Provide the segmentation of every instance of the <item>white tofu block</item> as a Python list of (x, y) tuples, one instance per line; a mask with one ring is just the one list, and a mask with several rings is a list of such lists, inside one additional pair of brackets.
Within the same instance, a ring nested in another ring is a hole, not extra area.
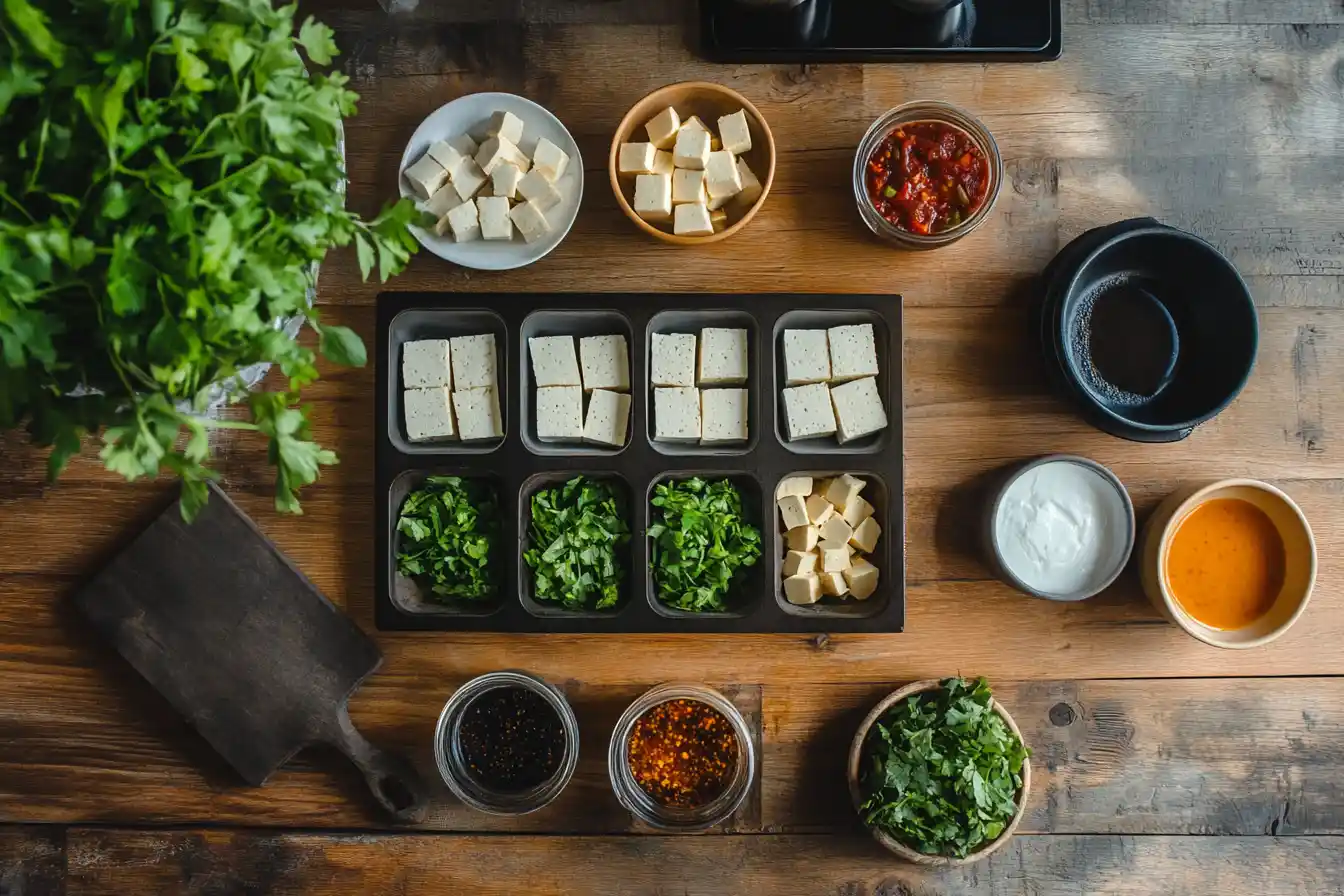
[(593, 391), (589, 399), (587, 415), (583, 432), (583, 441), (613, 447), (620, 447), (625, 445), (632, 398), (629, 394), (600, 389)]
[(505, 163), (495, 168), (491, 175), (491, 186), (494, 196), (517, 200), (517, 186), (523, 175), (519, 167), (512, 163)]
[(710, 146), (710, 135), (704, 130), (684, 128), (678, 132), (673, 150), (674, 163), (677, 168), (703, 169), (711, 151)]
[(813, 573), (817, 570), (818, 556), (815, 552), (803, 552), (791, 550), (786, 553), (782, 568), (783, 577)]
[(786, 495), (797, 495), (805, 498), (811, 495), (813, 486), (813, 479), (809, 476), (795, 476), (782, 479), (776, 489), (775, 494), (776, 500)]
[(785, 540), (788, 550), (809, 551), (815, 550), (819, 542), (819, 532), (816, 526), (809, 525), (797, 527), (787, 530)]
[(451, 387), (452, 383), (450, 364), (450, 345), (449, 340), (430, 339), (405, 342), (402, 347), (402, 385), (407, 389), (438, 387)]
[(675, 167), (672, 152), (663, 150), (656, 150), (655, 158), (652, 169), (652, 173), (672, 175), (675, 171)]
[(875, 592), (879, 581), (879, 569), (860, 556), (851, 559), (850, 568), (843, 572), (851, 594), (858, 600), (865, 600)]
[(834, 507), (822, 497), (814, 494), (807, 497), (805, 501), (809, 520), (812, 525), (818, 527), (822, 526), (835, 516), (836, 512)]
[(809, 525), (805, 501), (798, 495), (787, 495), (777, 501), (782, 521), (786, 530), (797, 528)]
[(450, 351), (454, 389), (465, 390), (498, 386), (495, 337), (492, 333), (470, 336), (452, 337)]
[(702, 445), (724, 444), (746, 442), (749, 437), (748, 406), (748, 393), (746, 389), (707, 389), (701, 391)]
[(856, 528), (866, 519), (872, 516), (875, 512), (873, 506), (856, 493), (844, 507), (841, 513), (843, 519), (852, 527)]
[(819, 577), (814, 574), (792, 576), (784, 580), (784, 591), (786, 600), (795, 605), (809, 605), (817, 603), (821, 597), (821, 586)]
[(845, 443), (887, 428), (888, 420), (875, 379), (868, 377), (831, 388), (831, 397), (835, 412), (840, 444)]
[(837, 512), (819, 526), (819, 532), (822, 542), (833, 542), (837, 547), (846, 545), (852, 536), (854, 531)]
[(403, 394), (404, 410), (407, 435), (411, 442), (452, 439), (456, 436), (450, 396), (450, 390), (445, 386), (427, 388), (407, 389)]
[[(854, 497), (858, 496), (867, 483), (862, 479), (846, 473), (830, 481), (822, 496), (839, 511), (846, 507)], [(847, 542), (847, 537), (839, 540)]]
[(580, 338), (580, 354), (583, 389), (589, 392), (599, 389), (621, 392), (630, 391), (629, 352), (625, 335), (612, 335), (585, 337)]
[(747, 382), (749, 365), (748, 331), (744, 329), (720, 328), (706, 328), (701, 331), (698, 377), (700, 385), (741, 385)]
[(721, 138), (723, 149), (735, 155), (740, 155), (749, 151), (752, 147), (750, 130), (745, 110), (740, 110), (730, 115), (722, 116), (718, 119), (719, 134)]
[(570, 160), (569, 156), (555, 144), (543, 136), (539, 141), (533, 153), (532, 162), (533, 169), (539, 172), (554, 184), (564, 175)]
[(685, 203), (706, 203), (706, 195), (704, 187), (705, 171), (690, 169), (675, 169), (673, 175), (672, 198), (674, 204)]
[(505, 137), (499, 136), (491, 136), (480, 147), (475, 157), (475, 161), (485, 175), (490, 175), (500, 164), (516, 164), (522, 154), (516, 145)]
[(454, 391), (452, 395), (453, 405), (457, 420), (459, 436), (464, 441), (476, 441), (502, 438), (503, 434), (501, 415), (497, 388), (492, 387)]
[(517, 145), (521, 141), (524, 131), (524, 123), (519, 117), (508, 111), (497, 111), (492, 116), (487, 126), (486, 132), (488, 137), (502, 137)]
[(407, 168), (404, 175), (414, 194), (422, 200), (428, 200), (440, 189), (448, 178), (448, 173), (439, 162), (427, 153), (416, 162)]
[(666, 334), (654, 333), (651, 340), (650, 355), (652, 386), (695, 387), (697, 337), (693, 334)]
[(453, 187), (464, 202), (473, 198), (476, 193), (487, 181), (487, 177), (474, 160), (470, 159), (465, 161), (454, 174), (452, 181)]
[(536, 389), (535, 397), (537, 438), (544, 442), (582, 441), (584, 436), (583, 403), (583, 390), (577, 386), (551, 386)]
[(694, 388), (672, 387), (654, 389), (654, 408), (655, 440), (674, 442), (698, 442), (701, 434), (700, 405), (699, 391)]
[(829, 347), (826, 330), (818, 329), (808, 330), (785, 330), (783, 337), (784, 362), (787, 387), (828, 382), (831, 376)]
[(665, 221), (672, 216), (672, 176), (660, 174), (636, 175), (633, 208), (638, 215), (647, 221)]
[(758, 201), (763, 192), (763, 186), (755, 174), (743, 159), (739, 158), (736, 161), (741, 183), (741, 189), (735, 198), (739, 204), (749, 207)]
[(879, 372), (875, 343), (874, 329), (872, 324), (833, 327), (827, 330), (833, 383), (841, 383), (864, 377), (876, 377)]
[(791, 441), (829, 436), (836, 432), (836, 421), (829, 388), (824, 384), (813, 384), (782, 389), (785, 413), (785, 436)]
[(658, 151), (652, 143), (622, 143), (619, 149), (618, 158), (618, 172), (625, 174), (644, 174), (655, 173)]
[(645, 124), (645, 129), (652, 144), (659, 149), (665, 150), (673, 146), (681, 124), (680, 118), (675, 108), (669, 106)]
[(721, 232), (727, 228), (728, 224), (728, 219), (726, 211), (722, 208), (717, 208), (710, 211), (710, 218), (713, 229), (716, 233)]
[(718, 198), (729, 198), (739, 193), (742, 187), (740, 174), (732, 153), (725, 151), (710, 152), (705, 164), (705, 184), (708, 195)]
[(832, 597), (844, 597), (848, 592), (848, 585), (844, 577), (843, 571), (839, 572), (822, 572), (819, 576), (823, 596)]
[(822, 572), (830, 573), (838, 572), (842, 573), (851, 566), (850, 553), (842, 544), (841, 547), (825, 548), (820, 551)]
[(466, 156), (448, 142), (442, 141), (436, 141), (427, 149), (427, 154), (442, 166), (448, 173), (450, 177), (470, 156)]
[(528, 243), (535, 242), (550, 233), (550, 225), (542, 209), (535, 203), (531, 201), (516, 204), (510, 211), (510, 217)]
[(464, 201), (463, 203), (450, 210), (445, 217), (456, 241), (460, 243), (476, 240), (481, 236), (480, 226), (477, 207), (473, 201)]
[(573, 337), (566, 335), (559, 336), (531, 337), (528, 341), (535, 387), (568, 386), (580, 387), (582, 383), (578, 361)]
[(710, 143), (709, 147), (711, 151), (717, 151), (723, 148), (717, 135), (710, 129), (704, 123), (698, 116), (693, 115), (682, 123), (682, 129), (692, 129), (702, 131), (708, 134), (710, 138)]
[(441, 219), (450, 211), (463, 202), (451, 186), (446, 186), (441, 188), (428, 200), (421, 205), (421, 209), (425, 212), (431, 214), (437, 219)]
[(723, 211), (726, 220), (726, 211), (723, 209), (736, 197), (732, 196), (728, 196), (712, 197), (711, 195), (706, 203), (711, 212)]
[(450, 138), (445, 142), (465, 157), (473, 159), (479, 148), (479, 146), (469, 134), (463, 133)]
[(558, 205), (563, 197), (555, 185), (535, 168), (522, 177), (519, 181), (517, 187), (519, 195), (536, 205), (540, 211), (546, 212)]
[(510, 204), (508, 198), (495, 196), (485, 197), (478, 196), (476, 200), (481, 234), (485, 240), (510, 240), (513, 235), (513, 224), (510, 216)]
[(674, 225), (673, 230), (675, 234), (686, 236), (705, 236), (712, 235), (714, 231), (707, 206), (701, 202), (687, 202), (676, 205), (674, 209)]
[(849, 544), (858, 550), (865, 553), (872, 553), (875, 549), (882, 530), (876, 520), (870, 516), (862, 521), (855, 529), (849, 540)]

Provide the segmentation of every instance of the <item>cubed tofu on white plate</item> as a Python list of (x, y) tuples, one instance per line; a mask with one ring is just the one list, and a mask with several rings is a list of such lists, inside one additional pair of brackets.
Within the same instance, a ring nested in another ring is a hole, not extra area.
[(456, 435), (449, 388), (441, 386), (428, 388), (408, 389), (403, 392), (404, 413), (407, 436), (413, 442), (453, 439)]
[(464, 441), (475, 441), (497, 439), (503, 436), (502, 419), (497, 388), (492, 387), (456, 391), (452, 393), (453, 406), (457, 419), (459, 437)]
[(470, 157), (460, 152), (456, 147), (445, 141), (436, 141), (427, 149), (427, 154), (441, 165), (448, 173), (450, 177), (454, 171)]
[(831, 361), (832, 382), (841, 383), (864, 377), (876, 377), (879, 373), (873, 324), (860, 324), (832, 327), (827, 332)]
[(520, 157), (525, 157), (514, 143), (502, 136), (489, 137), (482, 145), (475, 156), (475, 161), (485, 175), (489, 175), (501, 164), (516, 164)]
[(581, 386), (582, 382), (574, 338), (568, 335), (555, 335), (557, 336), (530, 337), (528, 342), (534, 381), (536, 387), (558, 386)]
[(583, 404), (583, 390), (577, 386), (538, 387), (535, 394), (537, 439), (544, 442), (581, 442), (584, 435)]
[(461, 390), (498, 386), (496, 349), (494, 333), (451, 338), (451, 348), (452, 376), (455, 389)]
[(404, 388), (451, 387), (452, 383), (450, 363), (450, 341), (445, 339), (430, 339), (405, 342), (402, 347), (402, 379)]
[(629, 353), (627, 341), (623, 334), (584, 337), (580, 338), (580, 353), (583, 387), (587, 391), (602, 389), (627, 392), (630, 388)]
[(723, 148), (735, 155), (740, 155), (747, 152), (752, 148), (752, 144), (749, 125), (745, 110), (740, 110), (729, 115), (721, 116), (718, 120), (719, 132)]
[(875, 377), (866, 377), (831, 388), (831, 397), (837, 423), (838, 437), (841, 444), (878, 432), (888, 426), (888, 420)]
[(507, 139), (515, 145), (520, 143), (524, 134), (525, 124), (521, 118), (509, 111), (496, 111), (492, 116), (487, 126), (486, 132), (489, 137), (501, 136)]
[(654, 440), (670, 442), (698, 442), (701, 436), (700, 402), (699, 391), (695, 388), (668, 387), (654, 389)]
[(584, 425), (583, 442), (611, 447), (622, 447), (626, 441), (632, 397), (628, 394), (599, 389), (593, 391), (589, 398), (587, 414)]
[(495, 168), (491, 175), (493, 194), (498, 197), (502, 197), (512, 200), (517, 199), (517, 187), (524, 174), (517, 165), (510, 163), (505, 163)]
[(549, 211), (560, 203), (563, 197), (557, 187), (540, 172), (534, 168), (522, 177), (518, 183), (518, 193), (526, 199), (532, 202), (543, 212)]
[(788, 329), (783, 332), (783, 346), (786, 386), (794, 386), (828, 382), (831, 375), (829, 348), (826, 331), (821, 329)]
[(428, 200), (422, 204), (421, 209), (425, 212), (432, 215), (438, 220), (442, 220), (448, 212), (462, 203), (462, 201), (454, 189), (449, 185), (441, 188)]
[(506, 197), (482, 197), (478, 196), (476, 200), (482, 237), (487, 240), (508, 240), (512, 238), (514, 229), (510, 215), (510, 203)]
[(651, 383), (655, 386), (666, 386), (693, 387), (696, 383), (696, 354), (697, 338), (695, 334), (670, 334), (654, 333), (651, 338), (650, 353)]
[(701, 410), (702, 432), (700, 443), (704, 445), (728, 444), (746, 442), (749, 437), (748, 406), (748, 391), (744, 389), (722, 388), (701, 390)]
[(448, 173), (439, 163), (427, 153), (416, 162), (405, 170), (404, 177), (416, 196), (423, 200), (428, 200), (441, 188), (448, 178)]
[(530, 243), (540, 239), (550, 232), (550, 225), (542, 209), (535, 202), (527, 201), (515, 205), (510, 212), (510, 217), (526, 241)]
[(475, 195), (488, 180), (486, 175), (474, 160), (469, 159), (464, 162), (453, 175), (452, 180), (453, 187), (464, 202), (472, 199)]
[(837, 426), (829, 388), (823, 383), (786, 388), (782, 391), (783, 395), (786, 437), (791, 441), (823, 437), (835, 434)]
[(450, 210), (445, 217), (456, 241), (462, 243), (478, 239), (481, 234), (477, 207), (474, 202), (468, 200)]
[(554, 184), (564, 175), (570, 160), (567, 154), (547, 138), (543, 137), (538, 140), (537, 145), (533, 153), (532, 162), (533, 169), (539, 172)]
[(748, 330), (732, 328), (706, 328), (701, 331), (698, 378), (700, 385), (741, 385), (746, 383), (749, 373)]

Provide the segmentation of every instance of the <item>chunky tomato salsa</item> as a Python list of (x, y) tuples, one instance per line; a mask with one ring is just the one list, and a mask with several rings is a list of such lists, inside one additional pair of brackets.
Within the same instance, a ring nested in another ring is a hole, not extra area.
[(922, 121), (905, 124), (893, 130), (876, 148), (868, 161), (866, 179), (869, 196), (879, 214), (896, 227), (915, 234), (936, 234), (958, 226), (977, 211), (985, 202), (990, 180), (988, 159), (965, 131), (940, 121)]

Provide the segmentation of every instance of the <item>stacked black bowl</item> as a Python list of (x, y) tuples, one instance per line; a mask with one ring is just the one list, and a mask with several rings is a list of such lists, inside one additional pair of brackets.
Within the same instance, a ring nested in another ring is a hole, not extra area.
[(1225, 409), (1239, 393), (1253, 370), (1258, 344), (1258, 318), (1249, 288), (1229, 261), (1203, 239), (1147, 218), (1125, 221), (1086, 232), (1063, 249), (1044, 272), (1040, 313), (1042, 350), (1062, 392), (1078, 406), (1085, 419), (1108, 434), (1139, 442), (1176, 442)]

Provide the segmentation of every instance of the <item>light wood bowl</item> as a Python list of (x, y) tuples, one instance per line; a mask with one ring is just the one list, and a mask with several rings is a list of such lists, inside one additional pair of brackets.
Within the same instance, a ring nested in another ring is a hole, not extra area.
[[(957, 857), (925, 854), (907, 846), (875, 827), (869, 827), (873, 837), (890, 852), (911, 863), (927, 867), (943, 868), (968, 865), (984, 859), (999, 849), (1012, 837), (1024, 814), (1031, 786), (1030, 758), (1023, 761), (1021, 776), (1022, 784), (1016, 798), (1017, 811), (998, 838), (965, 857)], [(851, 745), (847, 768), (848, 783), (853, 806), (858, 812), (864, 799), (860, 789), (859, 774), (864, 745), (870, 730), (878, 719), (896, 704), (915, 694), (942, 689), (942, 680), (931, 679), (914, 682), (897, 690), (879, 702), (861, 723)], [(991, 700), (991, 708), (1000, 716), (1015, 735), (1025, 743), (1017, 724), (1005, 708), (995, 700)]]
[[(707, 245), (729, 238), (750, 222), (769, 194), (775, 173), (776, 153), (773, 134), (759, 110), (747, 99), (732, 89), (709, 82), (681, 82), (657, 89), (639, 100), (626, 114), (616, 129), (610, 148), (608, 168), (611, 185), (620, 208), (639, 228), (655, 238), (677, 246)], [(666, 231), (642, 219), (633, 209), (634, 175), (620, 175), (618, 168), (619, 147), (624, 142), (649, 142), (644, 124), (669, 105), (684, 119), (696, 115), (717, 132), (717, 118), (745, 109), (753, 148), (742, 156), (761, 182), (762, 192), (756, 202), (744, 210), (731, 201), (726, 207), (730, 224), (722, 231), (706, 236), (685, 236), (672, 233), (670, 220)]]

